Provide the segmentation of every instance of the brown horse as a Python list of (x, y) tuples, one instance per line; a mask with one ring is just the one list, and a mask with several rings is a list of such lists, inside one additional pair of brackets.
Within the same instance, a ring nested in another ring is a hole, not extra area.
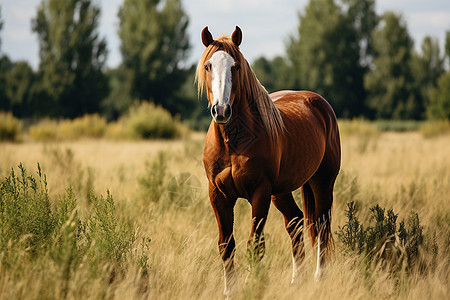
[(317, 242), (317, 266), (315, 277), (319, 278), (323, 271), (326, 258), (332, 246), (330, 223), (334, 183), (340, 168), (340, 140), (336, 117), (331, 107), (325, 99), (315, 93), (304, 91), (280, 91), (269, 95), (259, 82), (239, 48), (242, 38), (242, 31), (237, 26), (230, 39), (224, 36), (214, 40), (207, 27), (202, 30), (202, 41), (206, 48), (199, 61), (196, 77), (200, 94), (206, 91), (213, 119), (206, 136), (203, 160), (209, 184), (209, 195), (219, 228), (219, 251), (224, 264), (225, 278), (225, 294), (229, 295), (234, 288), (236, 281), (234, 266), (235, 241), (233, 236), (234, 208), (237, 198), (246, 198), (252, 206), (252, 223), (248, 247), (257, 259), (263, 258), (265, 248), (263, 230), (271, 201), (284, 216), (286, 229), (292, 240), (293, 262), (293, 281), (296, 275), (297, 268), (304, 257), (303, 234), (303, 213), (293, 199), (292, 192), (302, 186), (306, 228), (310, 234), (313, 245)]

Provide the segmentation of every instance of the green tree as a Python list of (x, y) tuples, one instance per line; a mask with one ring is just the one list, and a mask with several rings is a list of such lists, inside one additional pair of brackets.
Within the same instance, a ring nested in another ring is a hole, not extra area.
[(6, 73), (4, 73), (5, 83), (5, 93), (9, 103), (9, 110), (12, 111), (15, 116), (20, 117), (31, 117), (34, 110), (32, 102), (33, 91), (32, 91), (35, 78), (35, 74), (30, 65), (25, 61), (12, 63), (10, 67)]
[(106, 43), (105, 39), (99, 37), (98, 26), (100, 15), (100, 8), (90, 0), (42, 0), (36, 16), (32, 21), (32, 29), (38, 36), (40, 49), (39, 81), (36, 91), (42, 114), (50, 114), (54, 116), (75, 117), (87, 113), (98, 112), (101, 100), (107, 96), (109, 89), (107, 79), (103, 73), (107, 54)]
[[(450, 72), (448, 71), (440, 76), (437, 81), (437, 86), (431, 89), (429, 97), (429, 101), (426, 106), (427, 117), (430, 119), (450, 119)], [(445, 56), (450, 65), (450, 31), (446, 31), (445, 52)]]
[(330, 101), (339, 117), (350, 117), (360, 114), (363, 108), (364, 93), (362, 77), (363, 79), (364, 70), (360, 64), (360, 49), (358, 39), (358, 34), (354, 26), (355, 21), (346, 15), (334, 0), (311, 0), (305, 9), (304, 14), (299, 14), (300, 23), (297, 34), (291, 37), (287, 47), (288, 57), (293, 68), (292, 72), (295, 81), (294, 88), (312, 90), (321, 94)]
[(180, 0), (125, 0), (119, 11), (119, 18), (120, 22), (119, 33), (124, 70), (126, 71), (130, 81), (129, 87), (132, 98), (152, 101), (163, 106), (173, 113), (181, 111), (184, 103), (177, 94), (187, 78), (188, 72), (183, 63), (187, 57), (190, 46), (187, 30), (189, 20), (182, 7)]
[(414, 53), (412, 59), (412, 69), (415, 81), (415, 85), (417, 88), (417, 101), (423, 111), (426, 103), (429, 102), (430, 89), (437, 87), (438, 78), (444, 73), (444, 62), (445, 56), (441, 56), (440, 52), (439, 39), (426, 36), (422, 42), (420, 54)]
[(450, 71), (440, 76), (438, 82), (437, 87), (432, 89), (430, 93), (430, 99), (427, 105), (427, 115), (429, 119), (445, 119), (450, 120)]
[(379, 17), (376, 13), (375, 8), (375, 0), (342, 0), (344, 8), (349, 19), (353, 24), (353, 28), (355, 29), (360, 51), (360, 64), (367, 70), (373, 58), (374, 49), (373, 48), (372, 32), (379, 22)]
[(412, 56), (413, 42), (407, 30), (407, 26), (401, 15), (391, 12), (387, 12), (382, 17), (381, 26), (376, 29), (373, 34), (374, 58), (372, 67), (369, 73), (365, 77), (365, 86), (368, 92), (368, 104), (374, 111), (376, 118), (413, 119), (417, 119), (421, 117), (422, 111), (422, 106), (416, 95), (416, 89), (412, 72), (411, 61)]
[(101, 110), (102, 114), (109, 120), (115, 120), (127, 112), (129, 107), (133, 104), (133, 100), (130, 95), (130, 87), (129, 74), (122, 65), (118, 67), (113, 69), (106, 70), (106, 75), (109, 80), (109, 84), (111, 88), (111, 91), (109, 95), (101, 104)]
[(266, 88), (268, 92), (273, 92), (279, 90), (287, 89), (291, 88), (292, 82), (290, 82), (289, 69), (286, 59), (280, 56), (278, 56), (270, 60), (264, 57), (260, 57), (255, 60), (252, 66), (253, 71), (254, 71), (262, 85)]

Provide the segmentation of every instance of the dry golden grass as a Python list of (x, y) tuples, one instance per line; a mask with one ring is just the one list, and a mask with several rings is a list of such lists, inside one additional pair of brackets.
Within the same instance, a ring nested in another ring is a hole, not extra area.
[[(144, 275), (130, 258), (120, 279), (109, 283), (103, 279), (89, 280), (84, 268), (72, 273), (65, 296), (69, 299), (221, 299), (223, 289), (223, 271), (217, 248), (217, 225), (207, 197), (206, 180), (201, 162), (204, 134), (195, 134), (188, 139), (176, 141), (119, 142), (99, 140), (45, 144), (39, 143), (0, 143), (0, 176), (4, 176), (21, 161), (31, 173), (36, 169), (36, 162), (40, 162), (49, 184), (51, 198), (55, 201), (69, 185), (77, 186), (80, 210), (87, 214), (89, 209), (85, 194), (90, 188), (100, 195), (110, 190), (116, 203), (118, 215), (129, 223), (136, 230), (132, 253), (144, 253), (148, 258), (148, 271)], [(235, 209), (236, 261), (239, 283), (236, 299), (409, 299), (444, 299), (449, 297), (450, 185), (450, 139), (449, 135), (426, 139), (418, 133), (382, 133), (367, 137), (356, 133), (349, 133), (342, 136), (342, 171), (336, 186), (332, 228), (333, 232), (345, 222), (344, 211), (346, 202), (356, 200), (360, 205), (360, 220), (368, 223), (369, 207), (377, 203), (388, 209), (393, 208), (400, 218), (406, 218), (411, 210), (417, 211), (426, 232), (435, 233), (439, 249), (437, 266), (423, 273), (417, 270), (396, 275), (380, 267), (364, 268), (360, 256), (342, 251), (335, 234), (336, 248), (334, 258), (323, 280), (316, 285), (313, 279), (315, 254), (308, 241), (303, 274), (295, 284), (290, 285), (291, 269), (290, 239), (285, 231), (281, 214), (271, 207), (266, 228), (266, 255), (260, 264), (250, 271), (246, 253), (246, 243), (250, 228), (250, 208), (246, 200), (239, 200)], [(143, 201), (138, 180), (148, 170), (145, 163), (153, 161), (158, 151), (166, 153), (169, 177), (188, 172), (200, 180), (201, 188), (188, 207), (177, 207), (176, 199), (170, 204), (165, 196), (159, 203)], [(62, 298), (62, 279), (58, 274), (55, 266), (49, 265), (46, 273), (32, 265), (17, 278), (12, 274), (0, 271), (0, 298)], [(151, 243), (145, 243), (144, 238), (151, 238)]]

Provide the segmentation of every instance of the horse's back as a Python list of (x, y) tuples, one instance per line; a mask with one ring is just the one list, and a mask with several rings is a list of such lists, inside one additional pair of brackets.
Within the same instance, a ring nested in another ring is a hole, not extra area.
[[(308, 157), (311, 164), (307, 166), (315, 170), (324, 163), (329, 164), (330, 173), (337, 173), (340, 166), (340, 140), (336, 116), (330, 104), (322, 97), (314, 92), (304, 91), (279, 91), (269, 95), (282, 114), (286, 132), (284, 143), (283, 160), (282, 166), (292, 166), (303, 160), (298, 160), (298, 157)], [(303, 169), (312, 176), (312, 174), (305, 165), (297, 165), (297, 175), (301, 178), (308, 179), (301, 175)]]

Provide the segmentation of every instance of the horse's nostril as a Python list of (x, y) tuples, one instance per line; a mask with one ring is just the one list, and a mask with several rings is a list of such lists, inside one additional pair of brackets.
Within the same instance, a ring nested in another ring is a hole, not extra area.
[(225, 108), (224, 115), (224, 116), (227, 120), (231, 115), (231, 107), (228, 103)]
[(213, 105), (211, 111), (213, 116), (216, 116), (217, 114), (217, 110), (216, 105)]

